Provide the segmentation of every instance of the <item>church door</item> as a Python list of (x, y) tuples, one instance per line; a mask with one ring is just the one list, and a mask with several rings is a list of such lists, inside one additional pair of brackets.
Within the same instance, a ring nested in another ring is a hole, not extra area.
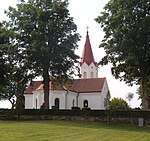
[(56, 98), (55, 101), (55, 107), (59, 109), (59, 98)]

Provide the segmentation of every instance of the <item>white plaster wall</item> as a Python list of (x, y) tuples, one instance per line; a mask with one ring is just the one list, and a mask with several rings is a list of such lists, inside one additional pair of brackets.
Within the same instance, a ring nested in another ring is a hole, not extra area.
[(51, 89), (50, 94), (50, 109), (53, 108), (51, 107), (55, 105), (55, 99), (58, 98), (59, 98), (59, 109), (65, 109), (65, 105), (66, 107), (65, 103), (66, 99), (65, 100), (66, 96), (65, 98), (66, 92), (67, 91), (52, 91)]
[(39, 91), (34, 91), (33, 94), (33, 108), (36, 109), (36, 98), (37, 100), (37, 109), (40, 109), (42, 104), (43, 104), (44, 100), (44, 97), (43, 90), (37, 90)]
[(77, 93), (73, 92), (68, 92), (67, 97), (67, 102), (66, 109), (71, 109), (72, 106), (73, 108), (73, 99), (74, 101), (74, 105), (76, 108), (77, 104)]
[[(73, 100), (75, 100), (74, 103), (75, 104), (74, 106), (79, 106), (77, 107), (83, 108), (83, 102), (84, 100), (88, 100), (88, 106), (92, 109), (105, 109), (104, 104), (104, 100), (106, 96), (107, 95), (109, 90), (108, 85), (106, 80), (105, 79), (104, 85), (102, 89), (102, 92), (92, 93), (81, 93), (80, 92), (79, 97), (78, 94), (74, 92), (70, 92), (70, 90), (67, 94), (67, 91), (52, 91), (51, 89), (49, 96), (49, 104), (50, 110), (55, 103), (54, 102), (56, 98), (60, 98), (59, 99), (60, 104), (59, 102), (60, 107), (58, 108), (63, 109), (71, 109), (71, 108), (73, 105)], [(25, 95), (25, 108), (27, 109), (31, 109), (35, 108), (36, 110), (36, 97), (37, 99), (37, 109), (41, 109), (40, 108), (44, 101), (44, 95), (42, 90), (37, 90), (39, 91), (34, 91), (33, 94), (31, 94)], [(77, 98), (77, 96), (78, 97), (78, 101)], [(78, 102), (78, 105), (77, 104)]]
[(25, 96), (25, 109), (32, 109), (33, 107), (33, 94), (27, 94), (23, 95)]
[(45, 93), (42, 92), (38, 93), (39, 101), (38, 99), (39, 103), (39, 110), (41, 108), (41, 104), (42, 106), (44, 102), (44, 94)]
[(94, 63), (91, 63), (89, 66), (84, 62), (81, 67), (81, 70), (82, 78), (84, 78), (84, 72), (88, 73), (87, 74), (87, 77), (85, 78), (91, 78), (91, 72), (93, 72), (93, 78), (97, 78), (98, 76), (98, 67), (96, 67)]
[(50, 89), (49, 96), (49, 109), (52, 109), (52, 104), (53, 106), (52, 101), (53, 103), (52, 98), (52, 91)]
[[(109, 91), (109, 86), (108, 88), (107, 80), (105, 80), (102, 90), (101, 100), (104, 101)], [(101, 103), (101, 106), (103, 106), (105, 110), (104, 103), (105, 102)]]
[[(52, 106), (56, 105), (55, 104), (54, 102), (56, 98), (59, 98), (59, 103), (60, 101), (59, 105), (60, 107), (58, 108), (63, 109), (72, 109), (70, 108), (74, 105), (72, 105), (73, 99), (75, 100), (75, 107), (76, 105), (76, 96), (77, 94), (73, 92), (68, 92), (67, 94), (67, 91), (56, 91), (50, 90), (49, 97), (49, 106), (51, 110)], [(37, 109), (41, 109), (40, 108), (44, 101), (44, 95), (42, 90), (37, 90), (39, 91), (35, 91), (33, 95), (34, 99), (33, 97), (33, 106), (31, 107), (36, 108), (36, 97), (37, 99)]]
[(88, 107), (90, 107), (92, 109), (105, 109), (104, 105), (104, 101), (109, 91), (109, 86), (108, 88), (107, 80), (105, 80), (102, 90), (102, 92), (92, 93), (80, 93), (79, 95), (78, 102), (78, 106), (81, 108), (83, 108), (83, 104), (84, 100), (88, 100)]
[(78, 102), (78, 106), (82, 109), (83, 108), (83, 104), (84, 100), (87, 100), (88, 102), (88, 107), (90, 107), (92, 109), (104, 109), (104, 108), (101, 103), (103, 103), (101, 96), (101, 93), (99, 92), (95, 93), (79, 93)]
[(94, 76), (93, 74), (93, 78), (97, 78), (98, 76), (98, 67), (96, 67), (94, 63), (91, 63), (89, 66), (89, 76), (91, 79), (91, 72), (93, 72)]

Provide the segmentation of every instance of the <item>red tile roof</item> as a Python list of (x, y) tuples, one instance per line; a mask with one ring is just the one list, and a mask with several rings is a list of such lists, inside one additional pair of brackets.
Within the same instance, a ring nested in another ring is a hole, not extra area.
[(88, 64), (86, 65), (90, 65), (92, 62), (96, 65), (98, 63), (95, 62), (92, 50), (89, 37), (88, 32), (87, 30), (86, 40), (83, 52), (82, 57), (80, 64), (81, 66), (84, 62)]
[(27, 87), (27, 88), (24, 92), (24, 94), (32, 94), (32, 92), (36, 90), (42, 83), (42, 81), (33, 81), (29, 87)]
[[(73, 84), (65, 85), (65, 87), (64, 88), (60, 86), (56, 85), (58, 86), (53, 86), (51, 82), (50, 84), (50, 87), (48, 87), (52, 90), (64, 90), (66, 88), (71, 91), (78, 93), (85, 93), (100, 92), (102, 91), (103, 86), (106, 79), (107, 78), (88, 78), (84, 79), (78, 79), (74, 80)], [(30, 86), (25, 90), (24, 94), (31, 94), (34, 92), (32, 91), (39, 90), (43, 90), (43, 86), (42, 81), (33, 81), (33, 82), (32, 86)]]
[[(49, 89), (52, 90), (64, 90), (63, 87), (59, 86), (61, 85), (56, 85), (55, 83), (55, 85), (51, 83), (53, 82), (50, 82), (49, 85)], [(45, 84), (43, 84), (39, 85), (39, 87), (35, 90), (43, 90), (43, 85)]]
[(104, 84), (104, 81), (107, 79), (105, 78), (88, 78), (84, 79), (79, 79), (75, 80), (75, 82), (73, 84), (73, 89), (76, 91), (74, 92), (81, 93), (86, 93), (97, 92), (101, 92)]

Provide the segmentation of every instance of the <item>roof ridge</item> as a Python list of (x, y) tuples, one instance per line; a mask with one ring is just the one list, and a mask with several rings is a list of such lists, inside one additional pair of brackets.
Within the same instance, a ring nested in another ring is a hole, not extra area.
[(94, 79), (106, 79), (106, 77), (101, 77), (97, 78), (84, 78), (74, 79), (77, 80), (81, 80)]
[[(100, 92), (102, 89), (106, 79), (106, 77), (103, 77), (99, 78), (92, 78), (78, 79), (74, 79), (75, 81), (69, 86), (70, 85), (66, 85), (64, 84), (65, 87), (70, 91), (78, 93), (83, 93), (87, 92), (85, 93), (90, 92), (88, 93), (96, 92)], [(33, 94), (33, 91), (43, 90), (43, 84), (41, 83), (37, 83), (36, 85), (36, 82), (38, 81), (33, 81), (33, 83), (35, 82), (35, 86), (34, 83), (32, 88), (32, 86), (30, 86), (25, 90), (25, 94)], [(50, 90), (64, 90), (64, 88), (60, 86), (59, 88), (59, 86), (53, 87), (52, 83), (51, 82), (49, 86)]]

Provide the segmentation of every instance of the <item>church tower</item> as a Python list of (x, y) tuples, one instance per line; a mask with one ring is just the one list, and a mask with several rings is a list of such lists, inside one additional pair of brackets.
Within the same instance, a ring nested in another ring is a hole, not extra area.
[(81, 60), (80, 64), (81, 74), (82, 75), (81, 78), (98, 78), (98, 71), (97, 62), (95, 62), (91, 46), (89, 37), (88, 30), (87, 32), (86, 39), (83, 51)]

